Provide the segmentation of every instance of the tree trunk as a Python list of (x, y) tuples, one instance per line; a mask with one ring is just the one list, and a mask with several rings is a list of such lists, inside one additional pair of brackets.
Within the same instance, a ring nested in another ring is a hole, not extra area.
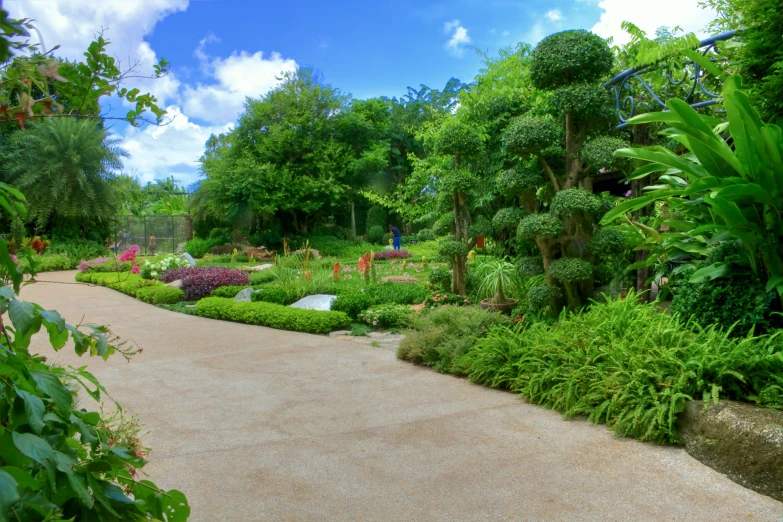
[(465, 281), (466, 261), (466, 256), (462, 255), (458, 255), (453, 257), (452, 278), (453, 287), (452, 288), (453, 292), (458, 295), (466, 295)]
[(351, 222), (352, 234), (352, 238), (355, 239), (357, 235), (356, 232), (356, 225), (355, 208), (355, 204), (352, 200), (351, 205)]
[[(455, 240), (468, 245), (468, 238), (469, 215), (467, 210), (465, 194), (458, 192), (453, 194), (453, 198), (455, 229)], [(459, 295), (466, 295), (466, 290), (465, 285), (466, 257), (464, 254), (459, 256), (455, 256), (452, 269), (453, 271), (453, 291)]]

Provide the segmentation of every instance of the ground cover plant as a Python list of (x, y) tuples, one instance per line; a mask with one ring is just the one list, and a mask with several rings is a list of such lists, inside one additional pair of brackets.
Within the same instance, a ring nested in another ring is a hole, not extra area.
[[(478, 384), (514, 391), (538, 404), (560, 411), (566, 416), (585, 415), (594, 422), (605, 422), (617, 434), (654, 442), (674, 443), (678, 441), (676, 422), (687, 401), (698, 399), (713, 402), (723, 399), (741, 400), (768, 407), (783, 408), (783, 338), (780, 331), (769, 336), (733, 338), (719, 327), (702, 328), (677, 316), (661, 312), (655, 303), (641, 304), (638, 295), (631, 293), (627, 298), (594, 303), (585, 313), (564, 315), (554, 324), (538, 322), (494, 329), (450, 366)], [(440, 364), (437, 352), (431, 360), (420, 359), (432, 365)]]
[(199, 316), (263, 326), (279, 329), (310, 333), (323, 334), (349, 327), (351, 323), (350, 318), (342, 312), (309, 310), (294, 308), (272, 303), (260, 302), (237, 302), (232, 299), (210, 297), (199, 300), (196, 304), (196, 311)]

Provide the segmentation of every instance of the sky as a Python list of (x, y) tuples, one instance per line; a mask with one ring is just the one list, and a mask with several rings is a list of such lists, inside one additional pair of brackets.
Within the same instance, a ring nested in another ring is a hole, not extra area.
[[(478, 50), (493, 56), (498, 50), (522, 41), (534, 44), (552, 32), (582, 27), (620, 44), (628, 39), (619, 25), (627, 19), (652, 35), (658, 27), (675, 25), (703, 36), (706, 24), (716, 16), (700, 8), (697, 0), (394, 0), (290, 1), (240, 0), (5, 0), (4, 6), (12, 16), (34, 18), (48, 48), (59, 45), (56, 55), (74, 60), (80, 57), (98, 31), (112, 42), (108, 50), (126, 66), (135, 62), (140, 76), (152, 71), (152, 65), (164, 56), (172, 65), (170, 74), (163, 79), (133, 79), (133, 85), (153, 94), (168, 111), (169, 124), (136, 128), (112, 121), (112, 132), (122, 137), (130, 156), (123, 171), (145, 182), (172, 176), (185, 186), (199, 179), (198, 162), (210, 134), (229, 131), (236, 122), (246, 97), (259, 98), (275, 86), (281, 73), (309, 65), (320, 72), (329, 84), (357, 98), (405, 95), (408, 86), (442, 88), (452, 76), (469, 83), (482, 65)], [(122, 115), (122, 101), (109, 100), (110, 109)]]

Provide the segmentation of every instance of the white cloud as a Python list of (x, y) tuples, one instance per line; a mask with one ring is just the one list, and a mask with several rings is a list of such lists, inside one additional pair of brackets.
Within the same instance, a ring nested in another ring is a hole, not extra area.
[[(605, 38), (613, 37), (615, 45), (626, 43), (631, 39), (621, 28), (622, 21), (627, 21), (631, 22), (647, 32), (648, 36), (653, 37), (657, 28), (664, 26), (673, 27), (678, 25), (686, 32), (694, 32), (703, 38), (706, 25), (717, 16), (713, 10), (699, 8), (699, 0), (657, 0), (653, 2), (646, 0), (600, 0), (598, 6), (603, 12), (598, 23), (593, 26), (592, 31)], [(672, 13), (677, 13), (673, 18)]]
[(257, 97), (264, 94), (278, 85), (282, 72), (294, 72), (298, 66), (294, 60), (284, 58), (278, 53), (271, 53), (267, 59), (261, 51), (251, 54), (244, 51), (232, 54), (225, 58), (211, 58), (206, 55), (202, 45), (198, 50), (204, 58), (203, 64), (210, 76), (218, 81), (213, 84), (199, 84), (195, 86), (186, 85), (183, 92), (183, 111), (190, 116), (214, 123), (224, 123), (234, 120), (241, 111), (246, 97)]
[(510, 35), (510, 31), (506, 30), (505, 29), (502, 33), (502, 36), (505, 37), (509, 36)]
[(558, 9), (552, 9), (547, 12), (545, 16), (546, 16), (546, 18), (553, 22), (561, 21), (562, 17), (562, 12)]
[(471, 42), (471, 40), (467, 33), (467, 29), (461, 25), (459, 20), (455, 20), (444, 23), (444, 32), (451, 35), (450, 39), (445, 46), (447, 50), (453, 54), (458, 56), (462, 54), (465, 46)]
[[(143, 182), (173, 176), (185, 184), (196, 180), (198, 161), (204, 150), (204, 144), (210, 134), (224, 132), (230, 129), (241, 110), (246, 96), (259, 97), (275, 87), (282, 72), (296, 70), (297, 63), (276, 53), (237, 51), (226, 57), (210, 56), (207, 51), (208, 44), (220, 41), (216, 35), (210, 34), (200, 41), (194, 53), (200, 63), (202, 73), (211, 81), (194, 85), (181, 81), (174, 72), (161, 79), (133, 78), (128, 84), (155, 95), (160, 105), (167, 107), (168, 115), (174, 120), (166, 126), (149, 126), (140, 130), (120, 123), (114, 131), (126, 140), (123, 145), (132, 155), (125, 163), (125, 171), (139, 175)], [(56, 55), (71, 59), (80, 59), (95, 35), (105, 29), (105, 37), (111, 41), (108, 51), (120, 60), (123, 67), (138, 62), (137, 74), (149, 75), (160, 57), (145, 39), (159, 21), (169, 15), (187, 9), (188, 0), (73, 0), (65, 1), (29, 0), (6, 5), (12, 16), (33, 18), (44, 37), (46, 46), (61, 45)], [(116, 100), (108, 100), (115, 110), (122, 103)]]
[(181, 182), (187, 185), (196, 179), (198, 160), (203, 153), (205, 143), (210, 135), (229, 131), (233, 127), (231, 123), (220, 126), (204, 126), (193, 123), (177, 106), (168, 106), (169, 115), (175, 116), (169, 125), (162, 126), (149, 126), (143, 129), (129, 128), (123, 135), (124, 140), (123, 147), (131, 154), (131, 158), (125, 161), (125, 172), (139, 177), (143, 183), (173, 175)]

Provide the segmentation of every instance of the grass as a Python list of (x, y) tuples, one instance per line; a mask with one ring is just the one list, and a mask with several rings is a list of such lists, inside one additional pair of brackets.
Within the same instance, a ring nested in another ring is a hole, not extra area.
[(185, 314), (190, 315), (197, 315), (195, 307), (196, 301), (183, 301), (178, 303), (172, 304), (161, 304), (155, 305), (161, 308), (171, 311)]

